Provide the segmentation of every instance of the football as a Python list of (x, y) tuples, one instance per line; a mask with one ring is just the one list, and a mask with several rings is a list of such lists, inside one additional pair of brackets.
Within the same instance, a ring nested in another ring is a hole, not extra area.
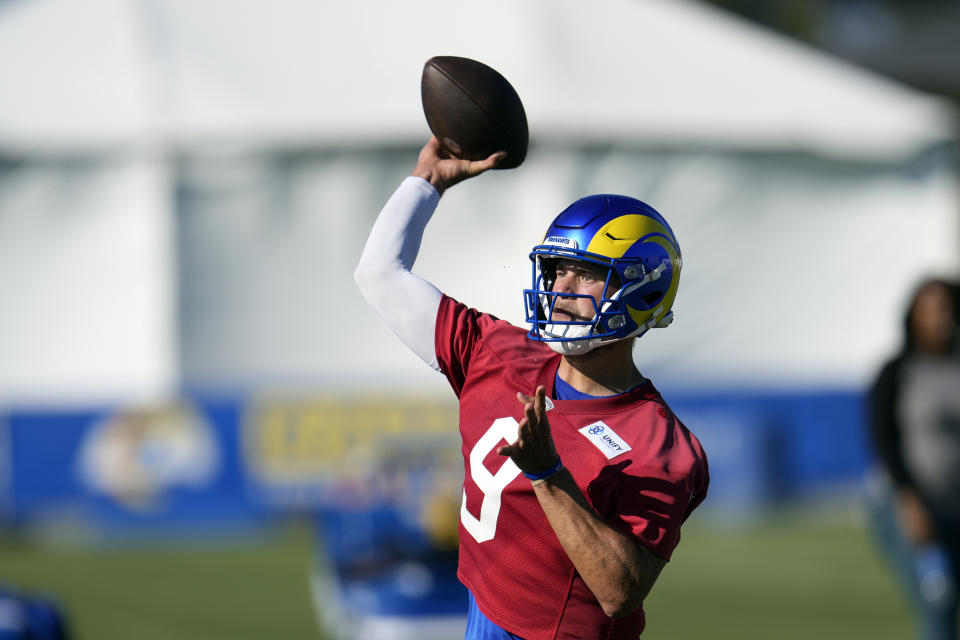
[(509, 154), (495, 169), (516, 168), (525, 160), (528, 144), (528, 129), (525, 111), (519, 96), (510, 83), (496, 70), (476, 60), (453, 56), (435, 56), (425, 63), (421, 81), (421, 94), (423, 109), (430, 130), (450, 154), (460, 159), (481, 160), (500, 150), (506, 150)]

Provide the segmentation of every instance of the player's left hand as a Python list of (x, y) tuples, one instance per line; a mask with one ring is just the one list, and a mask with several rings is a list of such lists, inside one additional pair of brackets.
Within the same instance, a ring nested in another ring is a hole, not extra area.
[(533, 474), (543, 473), (556, 465), (558, 458), (550, 426), (545, 414), (545, 389), (542, 385), (537, 387), (532, 397), (519, 392), (516, 397), (524, 406), (524, 415), (518, 424), (518, 438), (514, 443), (502, 446), (496, 450), (498, 454), (509, 456), (522, 471)]

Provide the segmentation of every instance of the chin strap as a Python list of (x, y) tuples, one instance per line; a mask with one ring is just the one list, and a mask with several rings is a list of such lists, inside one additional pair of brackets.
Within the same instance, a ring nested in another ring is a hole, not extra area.
[(554, 351), (562, 355), (582, 355), (594, 349), (602, 343), (600, 339), (591, 339), (587, 338), (583, 339), (562, 341), (549, 340), (544, 342)]

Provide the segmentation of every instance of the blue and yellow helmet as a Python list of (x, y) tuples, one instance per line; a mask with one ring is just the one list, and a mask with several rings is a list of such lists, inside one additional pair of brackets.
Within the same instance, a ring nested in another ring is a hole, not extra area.
[[(620, 195), (601, 194), (581, 198), (560, 213), (550, 226), (542, 242), (531, 250), (533, 288), (524, 290), (526, 321), (531, 325), (530, 338), (548, 343), (557, 352), (570, 355), (585, 353), (602, 344), (640, 336), (652, 327), (665, 327), (673, 320), (672, 307), (677, 292), (682, 260), (679, 246), (668, 223), (655, 209), (640, 200)], [(553, 292), (556, 264), (561, 259), (571, 259), (599, 265), (607, 270), (606, 280), (601, 299), (594, 302), (595, 315), (592, 320), (551, 321), (554, 306), (559, 298), (590, 298), (583, 295)]]

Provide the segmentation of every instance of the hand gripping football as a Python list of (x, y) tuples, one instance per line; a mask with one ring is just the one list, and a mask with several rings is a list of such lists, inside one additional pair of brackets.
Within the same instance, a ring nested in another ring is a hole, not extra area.
[(508, 169), (518, 167), (525, 160), (528, 144), (528, 130), (525, 112), (517, 92), (501, 74), (487, 65), (471, 59), (452, 56), (436, 56), (427, 61), (424, 67), (421, 82), (422, 104), (429, 128), (449, 154), (462, 159), (481, 160), (500, 150), (506, 150), (509, 155), (495, 168)]

